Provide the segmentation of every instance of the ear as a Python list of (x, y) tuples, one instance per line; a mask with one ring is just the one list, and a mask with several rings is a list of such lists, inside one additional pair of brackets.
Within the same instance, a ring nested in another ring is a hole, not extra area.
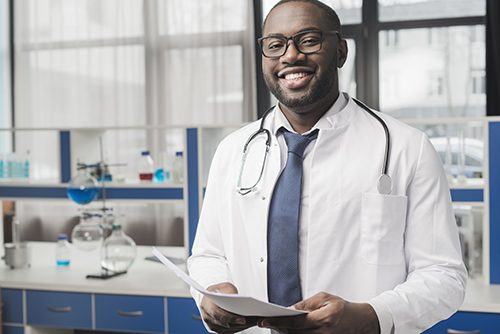
[(344, 39), (340, 40), (339, 41), (337, 47), (337, 67), (340, 68), (345, 64), (347, 58), (348, 52), (348, 50), (347, 41)]

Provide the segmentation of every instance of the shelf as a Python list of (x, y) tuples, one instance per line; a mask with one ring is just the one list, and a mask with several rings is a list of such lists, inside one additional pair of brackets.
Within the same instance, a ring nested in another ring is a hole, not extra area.
[[(182, 185), (172, 184), (125, 184), (114, 184), (106, 185), (106, 198), (110, 200), (117, 199), (152, 200), (181, 200), (184, 198)], [(64, 199), (67, 199), (66, 189), (67, 191), (67, 184), (30, 183), (29, 183), (15, 182), (0, 184), (0, 198), (7, 198), (11, 199), (22, 198)]]

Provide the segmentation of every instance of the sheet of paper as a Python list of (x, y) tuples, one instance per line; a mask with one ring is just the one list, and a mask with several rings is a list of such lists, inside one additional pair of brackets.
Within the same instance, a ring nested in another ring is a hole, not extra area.
[(252, 297), (244, 296), (236, 294), (226, 294), (211, 292), (206, 290), (202, 286), (174, 264), (161, 253), (157, 248), (153, 247), (152, 253), (165, 265), (187, 284), (211, 300), (220, 307), (230, 312), (241, 315), (246, 316), (273, 317), (284, 316), (294, 316), (306, 313), (307, 312), (295, 310), (278, 305), (259, 300)]

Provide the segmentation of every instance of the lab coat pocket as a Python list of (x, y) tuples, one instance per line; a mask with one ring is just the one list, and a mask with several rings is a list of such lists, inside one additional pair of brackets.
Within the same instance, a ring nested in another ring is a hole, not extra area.
[(388, 265), (394, 265), (401, 264), (404, 260), (404, 235), (406, 220), (407, 200), (407, 196), (384, 195), (373, 193), (362, 193), (362, 200), (361, 225), (361, 243), (360, 247), (362, 256), (369, 264)]

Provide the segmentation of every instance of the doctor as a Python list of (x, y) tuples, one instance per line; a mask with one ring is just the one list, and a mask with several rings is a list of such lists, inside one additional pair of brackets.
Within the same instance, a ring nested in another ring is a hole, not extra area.
[[(193, 291), (207, 327), (218, 333), (269, 333), (269, 328), (282, 333), (419, 333), (453, 314), (463, 301), (467, 275), (461, 256), (458, 236), (447, 183), (439, 158), (425, 135), (385, 114), (376, 112), (377, 119), (345, 93), (339, 93), (337, 68), (343, 67), (347, 56), (347, 47), (337, 15), (331, 8), (316, 0), (283, 0), (273, 7), (264, 22), (263, 37), (259, 40), (263, 56), (262, 68), (267, 85), (280, 103), (264, 118), (262, 130), (249, 141), (261, 124), (257, 121), (231, 134), (221, 142), (214, 156), (194, 245), (188, 263), (190, 275), (210, 290), (228, 293), (238, 293), (307, 311), (307, 315), (288, 318), (253, 318), (228, 313)], [(380, 184), (381, 173), (389, 177), (389, 183)], [(382, 126), (382, 120), (389, 130), (390, 144)], [(269, 141), (269, 155), (265, 157), (266, 141)], [(244, 164), (242, 158), (244, 146), (247, 154)], [(386, 147), (391, 157), (386, 159)]]

